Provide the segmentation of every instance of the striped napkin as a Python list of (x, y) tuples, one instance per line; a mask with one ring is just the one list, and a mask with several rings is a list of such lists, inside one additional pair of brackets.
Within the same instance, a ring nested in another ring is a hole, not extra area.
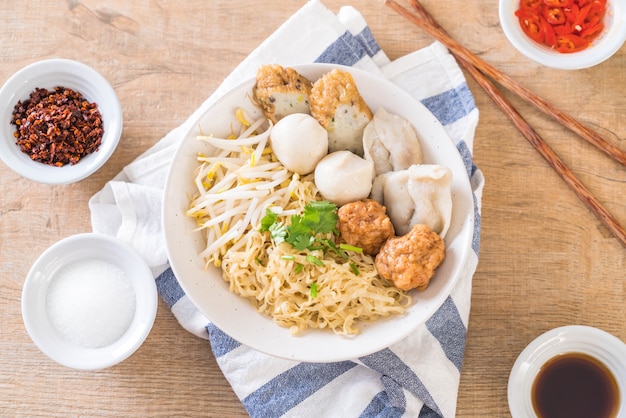
[[(478, 114), (473, 97), (455, 60), (439, 42), (393, 61), (385, 55), (361, 15), (353, 7), (345, 6), (336, 15), (317, 0), (312, 0), (306, 4), (240, 64), (215, 92), (185, 123), (171, 132), (104, 186), (89, 202), (93, 231), (115, 236), (129, 243), (141, 253), (152, 268), (160, 295), (183, 327), (199, 337), (208, 339), (217, 362), (250, 416), (255, 417), (401, 417), (454, 417), (469, 314), (472, 278), (478, 262), (481, 200), (484, 177), (473, 162), (471, 153)], [(162, 191), (172, 155), (187, 128), (218, 98), (232, 87), (254, 76), (259, 65), (276, 62), (286, 66), (311, 62), (337, 63), (368, 70), (394, 82), (419, 100), (441, 121), (464, 160), (474, 193), (476, 219), (472, 252), (458, 284), (444, 304), (423, 326), (404, 340), (379, 352), (355, 360), (326, 364), (304, 363), (276, 358), (254, 351), (229, 337), (203, 317), (183, 292), (167, 263), (164, 240), (161, 230), (160, 215)]]

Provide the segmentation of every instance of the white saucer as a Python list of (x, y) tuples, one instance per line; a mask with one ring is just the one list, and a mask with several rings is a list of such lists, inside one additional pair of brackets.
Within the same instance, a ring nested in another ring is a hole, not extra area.
[(617, 416), (622, 417), (626, 412), (626, 345), (618, 338), (599, 329), (587, 326), (572, 325), (553, 329), (541, 335), (534, 340), (521, 352), (512, 368), (508, 383), (508, 401), (511, 414), (513, 418), (527, 418), (536, 417), (531, 400), (531, 391), (533, 383), (541, 367), (549, 360), (557, 355), (567, 353), (584, 353), (596, 358), (606, 365), (613, 374), (618, 384), (621, 403)]

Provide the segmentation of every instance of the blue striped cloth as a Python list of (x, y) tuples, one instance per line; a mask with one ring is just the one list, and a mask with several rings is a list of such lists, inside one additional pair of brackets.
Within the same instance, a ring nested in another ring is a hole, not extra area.
[[(478, 110), (462, 73), (454, 59), (442, 45), (437, 43), (392, 61), (384, 53), (361, 15), (353, 7), (345, 6), (335, 15), (317, 0), (312, 0), (289, 19), (240, 64), (216, 91), (190, 118), (126, 168), (90, 200), (93, 231), (114, 235), (130, 243), (146, 258), (153, 270), (160, 295), (183, 327), (202, 338), (207, 338), (219, 366), (251, 417), (454, 417), (469, 315), (472, 278), (478, 262), (480, 239), (480, 207), (484, 180), (472, 157), (473, 138), (478, 119)], [(305, 363), (271, 357), (242, 345), (211, 324), (192, 304), (182, 290), (167, 263), (158, 214), (165, 176), (173, 152), (188, 124), (231, 87), (254, 76), (259, 65), (274, 62), (287, 66), (312, 62), (334, 63), (352, 66), (371, 71), (394, 82), (423, 103), (442, 123), (463, 158), (474, 193), (475, 215), (473, 250), (456, 287), (441, 307), (422, 327), (405, 339), (383, 350), (361, 358), (335, 363)]]

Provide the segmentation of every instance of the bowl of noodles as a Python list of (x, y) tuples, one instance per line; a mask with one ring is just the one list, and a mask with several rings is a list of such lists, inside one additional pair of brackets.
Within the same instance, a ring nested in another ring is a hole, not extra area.
[[(296, 236), (294, 224), (315, 218), (315, 225), (322, 225), (330, 207), (314, 185), (313, 174), (301, 175), (286, 168), (275, 158), (268, 136), (274, 125), (265, 118), (261, 108), (251, 98), (256, 79), (248, 80), (222, 96), (190, 125), (175, 155), (166, 181), (163, 204), (163, 226), (170, 265), (186, 295), (212, 323), (240, 343), (272, 356), (305, 362), (332, 362), (358, 358), (382, 349), (404, 338), (421, 325), (443, 304), (457, 282), (471, 247), (474, 221), (473, 198), (466, 168), (456, 148), (439, 122), (424, 106), (398, 87), (380, 77), (361, 70), (331, 64), (311, 64), (292, 67), (309, 80), (317, 80), (336, 68), (349, 72), (368, 106), (374, 111), (380, 108), (403, 118), (413, 126), (419, 138), (424, 164), (445, 166), (450, 172), (451, 211), (445, 235), (445, 258), (437, 268), (427, 288), (400, 290), (377, 274), (373, 258), (356, 251), (343, 261), (336, 254), (345, 254), (345, 248), (332, 243), (332, 226), (310, 242), (321, 243), (297, 247), (299, 243), (274, 242), (275, 237), (291, 227), (291, 235)], [(328, 247), (338, 252), (327, 257)]]

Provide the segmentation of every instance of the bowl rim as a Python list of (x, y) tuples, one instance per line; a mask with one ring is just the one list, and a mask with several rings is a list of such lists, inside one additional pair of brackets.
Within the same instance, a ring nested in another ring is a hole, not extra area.
[(588, 68), (602, 63), (615, 54), (622, 46), (626, 40), (626, 0), (607, 0), (607, 15), (611, 22), (594, 45), (579, 52), (564, 54), (551, 50), (536, 43), (523, 33), (514, 14), (518, 7), (520, 0), (499, 0), (499, 17), (500, 25), (507, 39), (521, 54), (534, 61), (547, 67), (563, 70), (575, 70)]
[[(122, 108), (118, 96), (109, 82), (95, 69), (81, 62), (62, 58), (51, 58), (30, 63), (13, 74), (0, 89), (0, 101), (4, 106), (0, 113), (0, 159), (12, 170), (23, 177), (33, 181), (45, 184), (67, 184), (77, 182), (91, 175), (105, 164), (116, 149), (122, 134), (123, 120)], [(62, 167), (55, 167), (31, 160), (28, 155), (21, 151), (15, 142), (13, 135), (15, 128), (10, 122), (15, 104), (20, 100), (25, 100), (36, 87), (51, 89), (58, 86), (67, 87), (79, 92), (88, 100), (97, 104), (102, 117), (104, 133), (99, 150), (84, 157), (76, 165), (66, 165)]]
[[(38, 257), (31, 267), (23, 284), (21, 302), (22, 317), (25, 328), (31, 339), (44, 355), (59, 364), (78, 370), (98, 370), (118, 364), (134, 353), (143, 343), (149, 334), (155, 321), (158, 305), (158, 295), (153, 273), (144, 259), (128, 244), (116, 238), (98, 233), (81, 233), (63, 238), (50, 246)], [(61, 267), (86, 258), (101, 259), (116, 265), (124, 270), (133, 287), (135, 294), (135, 313), (130, 325), (119, 339), (109, 345), (97, 348), (85, 348), (67, 341), (57, 334), (48, 318), (45, 300), (48, 287), (54, 278), (54, 275)]]
[(618, 416), (626, 410), (626, 344), (613, 335), (601, 329), (586, 325), (566, 325), (549, 330), (538, 336), (527, 345), (518, 356), (511, 370), (508, 381), (507, 392), (508, 405), (513, 418), (523, 418), (535, 415), (531, 399), (531, 393), (532, 385), (542, 365), (552, 358), (560, 354), (573, 353), (580, 353), (587, 354), (601, 361), (613, 374), (617, 382), (621, 398), (621, 402)]

